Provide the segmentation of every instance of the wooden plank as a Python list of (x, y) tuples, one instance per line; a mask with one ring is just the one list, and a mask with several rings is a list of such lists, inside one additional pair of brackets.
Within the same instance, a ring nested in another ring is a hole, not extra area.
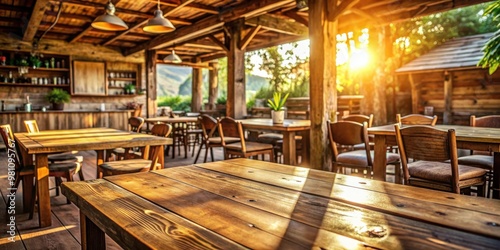
[(246, 48), (254, 37), (255, 37), (261, 28), (262, 27), (261, 25), (257, 25), (257, 26), (250, 29), (245, 36), (241, 41), (240, 45), (240, 49), (245, 50)]
[[(134, 175), (134, 183), (121, 176), (106, 177), (106, 179), (163, 207), (167, 208), (171, 211), (207, 229), (252, 249), (280, 249), (341, 248), (344, 240), (350, 241), (352, 249), (364, 248), (361, 242), (321, 229), (250, 206), (249, 203), (258, 203), (260, 198), (256, 197), (255, 201), (247, 201), (242, 194), (244, 200), (236, 199), (230, 199), (217, 193), (208, 192), (193, 186), (187, 183), (150, 172), (148, 173)], [(142, 191), (144, 184), (158, 192), (150, 192), (146, 193)], [(164, 169), (169, 172), (173, 169)], [(216, 181), (213, 185), (218, 185)], [(192, 174), (189, 178), (193, 178)]]
[[(302, 178), (291, 175), (283, 174), (277, 178), (268, 174), (269, 171), (256, 169), (251, 167), (242, 167), (236, 168), (229, 164), (220, 163), (218, 164), (209, 163), (196, 165), (199, 167), (258, 182), (307, 193), (330, 198), (334, 200), (389, 214), (407, 218), (428, 223), (433, 223), (459, 230), (491, 237), (500, 237), (500, 229), (478, 220), (476, 218), (482, 218), (492, 224), (500, 223), (500, 200), (492, 204), (495, 212), (486, 213), (463, 209), (434, 203), (419, 199), (412, 200), (405, 197), (382, 193), (334, 184), (339, 177), (330, 180), (326, 182), (312, 179)], [(476, 200), (477, 204), (482, 201)], [(409, 189), (415, 188), (413, 187), (406, 187)], [(348, 176), (343, 176), (340, 178), (345, 178)]]
[(452, 118), (452, 114), (453, 92), (453, 74), (454, 73), (445, 71), (444, 76), (444, 94), (445, 108), (443, 116), (443, 123), (446, 124), (452, 124), (453, 122)]
[(241, 249), (241, 246), (178, 216), (122, 189), (103, 179), (99, 179), (89, 182), (63, 182), (62, 187), (63, 194), (76, 204), (82, 212), (96, 225), (124, 248), (129, 249), (181, 249), (198, 248), (211, 249), (215, 248), (230, 249)]
[(27, 41), (29, 42), (33, 41), (34, 38), (38, 29), (43, 18), (44, 13), (49, 2), (49, 0), (38, 0), (34, 4), (30, 18), (26, 25), (26, 29), (25, 29), (23, 37), (23, 41)]
[(230, 32), (229, 51), (227, 54), (227, 82), (228, 80), (227, 91), (226, 116), (228, 116), (237, 119), (241, 119), (245, 117), (247, 113), (246, 107), (245, 84), (245, 51), (240, 48), (239, 46), (241, 42), (242, 36), (241, 32), (244, 25), (244, 20), (241, 19), (225, 25), (227, 26)]

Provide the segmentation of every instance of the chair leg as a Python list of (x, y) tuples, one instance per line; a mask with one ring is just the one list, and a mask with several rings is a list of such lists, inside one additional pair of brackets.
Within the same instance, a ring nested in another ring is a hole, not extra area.
[[(210, 147), (210, 151), (212, 162), (215, 162), (214, 154), (213, 149), (214, 148)], [(208, 153), (207, 151), (206, 153)]]
[[(202, 148), (202, 145), (204, 144), (200, 144), (199, 149), (196, 155), (194, 162), (195, 165), (197, 161), (201, 152)], [(194, 154), (194, 149), (193, 152)]]
[[(34, 211), (37, 201), (37, 185), (35, 181), (35, 183), (32, 190), (32, 195), (31, 204), (29, 204), (30, 208), (29, 213), (29, 220), (33, 219)], [(25, 205), (29, 205), (27, 204), (22, 204)], [(31, 178), (33, 178), (32, 176)]]
[(59, 188), (62, 182), (62, 181), (61, 177), (55, 177), (56, 189), (56, 196), (59, 196), (60, 194)]

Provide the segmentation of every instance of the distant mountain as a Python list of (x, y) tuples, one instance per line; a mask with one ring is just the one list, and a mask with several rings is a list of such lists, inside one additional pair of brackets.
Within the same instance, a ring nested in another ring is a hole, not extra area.
[[(192, 69), (189, 67), (162, 65), (157, 65), (157, 82), (158, 86), (157, 93), (158, 97), (166, 96), (187, 95), (191, 95), (192, 77)], [(246, 76), (247, 94), (253, 94), (261, 88), (269, 85), (269, 80), (260, 76), (247, 74)], [(204, 93), (207, 93), (208, 83), (208, 70), (203, 70), (203, 80), (204, 84), (203, 89)]]

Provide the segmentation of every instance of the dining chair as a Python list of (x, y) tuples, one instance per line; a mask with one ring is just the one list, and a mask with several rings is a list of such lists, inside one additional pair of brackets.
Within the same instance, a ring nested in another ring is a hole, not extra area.
[[(368, 142), (368, 130), (367, 132), (368, 123), (364, 122), (363, 124), (351, 121), (343, 121), (335, 122), (327, 121), (328, 134), (330, 145), (333, 154), (332, 165), (332, 171), (345, 173), (345, 168), (355, 169), (352, 173), (358, 173), (362, 169), (362, 176), (365, 177), (370, 176), (373, 168), (374, 151), (370, 149)], [(391, 152), (386, 152), (386, 160), (387, 164), (399, 165), (399, 155)], [(356, 150), (340, 152), (339, 148), (352, 147), (358, 144), (363, 144), (364, 148), (360, 150)]]
[[(208, 151), (209, 149), (212, 161), (215, 161), (214, 157), (213, 148), (219, 147), (223, 147), (222, 144), (222, 138), (216, 134), (218, 130), (218, 121), (210, 115), (204, 114), (198, 117), (198, 121), (201, 126), (202, 132), (202, 140), (196, 156), (194, 161), (194, 165), (196, 163), (199, 157), (204, 145), (205, 149), (204, 164), (207, 160)], [(239, 142), (241, 140), (238, 138), (230, 137), (226, 137), (225, 141), (227, 144), (235, 142)]]
[[(219, 120), (218, 126), (220, 135), (222, 139), (222, 145), (224, 148), (224, 159), (228, 159), (234, 156), (242, 157), (246, 158), (254, 156), (262, 155), (262, 159), (264, 159), (264, 155), (269, 155), (270, 161), (274, 163), (274, 146), (271, 144), (260, 143), (258, 142), (246, 141), (243, 128), (242, 123), (233, 119), (234, 118), (226, 117)], [(229, 143), (228, 137), (233, 138), (239, 138), (240, 141), (238, 142)]]
[(341, 117), (342, 121), (351, 121), (363, 124), (365, 122), (367, 123), (367, 127), (369, 128), (372, 127), (374, 117), (373, 114), (368, 115), (356, 114), (351, 114)]
[(402, 117), (400, 114), (396, 114), (396, 122), (400, 124), (407, 125), (426, 125), (435, 126), (437, 122), (438, 118), (436, 115), (432, 116), (427, 116), (419, 114), (410, 114)]
[[(491, 185), (494, 159), (491, 151), (471, 151), (471, 155), (462, 156), (458, 158), (458, 163), (471, 166), (478, 167), (488, 170), (487, 179)], [(479, 127), (500, 128), (500, 115), (492, 115), (480, 117), (477, 117), (473, 114), (470, 118), (470, 126), (475, 127)], [(486, 186), (486, 197), (489, 197), (490, 191), (490, 185), (487, 185)]]
[[(126, 155), (128, 155), (134, 152), (128, 152), (134, 150), (130, 148), (124, 149), (126, 148), (114, 148), (116, 149), (108, 150), (106, 153), (107, 157), (109, 158), (113, 157), (113, 154), (115, 156), (115, 160), (122, 160), (124, 159)], [(141, 117), (131, 117), (128, 119), (129, 131), (137, 133), (140, 133), (141, 129), (144, 125), (145, 119)]]
[[(0, 134), (6, 147), (9, 157), (14, 165), (15, 175), (14, 194), (17, 189), (21, 181), (22, 181), (29, 185), (33, 182), (34, 174), (34, 166), (30, 165), (28, 166), (24, 165), (23, 156), (15, 140), (10, 124), (6, 124), (4, 125), (0, 125)], [(64, 161), (66, 162), (50, 163), (49, 166), (49, 176), (56, 177), (56, 196), (58, 196), (61, 182), (61, 177), (66, 179), (68, 181), (73, 181), (73, 176), (81, 171), (81, 163), (74, 161)], [(29, 219), (32, 220), (36, 196), (36, 185), (33, 185), (32, 194), (33, 200), (28, 204), (22, 204), (30, 207)], [(66, 203), (70, 204), (69, 198)], [(23, 190), (23, 192), (27, 192), (29, 190)]]
[[(60, 161), (76, 161), (82, 163), (83, 161), (83, 157), (81, 156), (76, 156), (77, 151), (73, 151), (75, 152), (67, 152), (55, 154), (48, 155), (48, 159), (50, 163), (54, 163)], [(36, 120), (24, 120), (24, 124), (27, 132), (31, 134), (34, 133), (39, 133), (39, 128)], [(83, 174), (80, 170), (79, 172), (81, 180), (85, 180), (83, 178)]]
[[(447, 131), (440, 130), (432, 127), (419, 125), (401, 128), (399, 124), (395, 124), (396, 139), (399, 149), (401, 161), (403, 167), (404, 185), (410, 185), (456, 193), (470, 192), (470, 187), (476, 186), (478, 196), (483, 196), (485, 189), (485, 177), (487, 170), (465, 165), (458, 164), (457, 150), (455, 130), (451, 128)], [(413, 158), (413, 162), (408, 161)]]
[[(133, 158), (122, 160), (107, 162), (103, 163), (98, 166), (98, 178), (101, 178), (107, 176), (143, 172), (159, 169), (159, 160), (163, 151), (160, 152), (161, 147), (157, 146), (151, 147), (147, 146), (142, 148), (141, 153), (141, 158)], [(158, 123), (153, 126), (151, 130), (151, 134), (157, 136), (163, 137), (167, 137), (172, 131), (172, 127), (170, 124)]]

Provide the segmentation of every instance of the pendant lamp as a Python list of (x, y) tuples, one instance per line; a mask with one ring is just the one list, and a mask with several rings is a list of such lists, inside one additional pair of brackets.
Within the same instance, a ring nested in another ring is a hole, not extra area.
[(175, 50), (172, 50), (172, 53), (164, 58), (163, 61), (167, 63), (181, 63), (182, 61), (182, 60), (175, 52)]
[(107, 31), (121, 31), (129, 29), (125, 22), (118, 17), (114, 15), (115, 11), (115, 7), (114, 6), (111, 2), (111, 0), (109, 0), (108, 4), (106, 6), (106, 13), (97, 17), (92, 23), (91, 26), (94, 28)]
[(158, 9), (154, 11), (154, 18), (150, 19), (147, 24), (143, 27), (143, 31), (156, 34), (170, 32), (175, 30), (175, 28), (172, 24), (168, 19), (164, 18), (163, 13), (160, 8), (160, 1), (158, 0)]

